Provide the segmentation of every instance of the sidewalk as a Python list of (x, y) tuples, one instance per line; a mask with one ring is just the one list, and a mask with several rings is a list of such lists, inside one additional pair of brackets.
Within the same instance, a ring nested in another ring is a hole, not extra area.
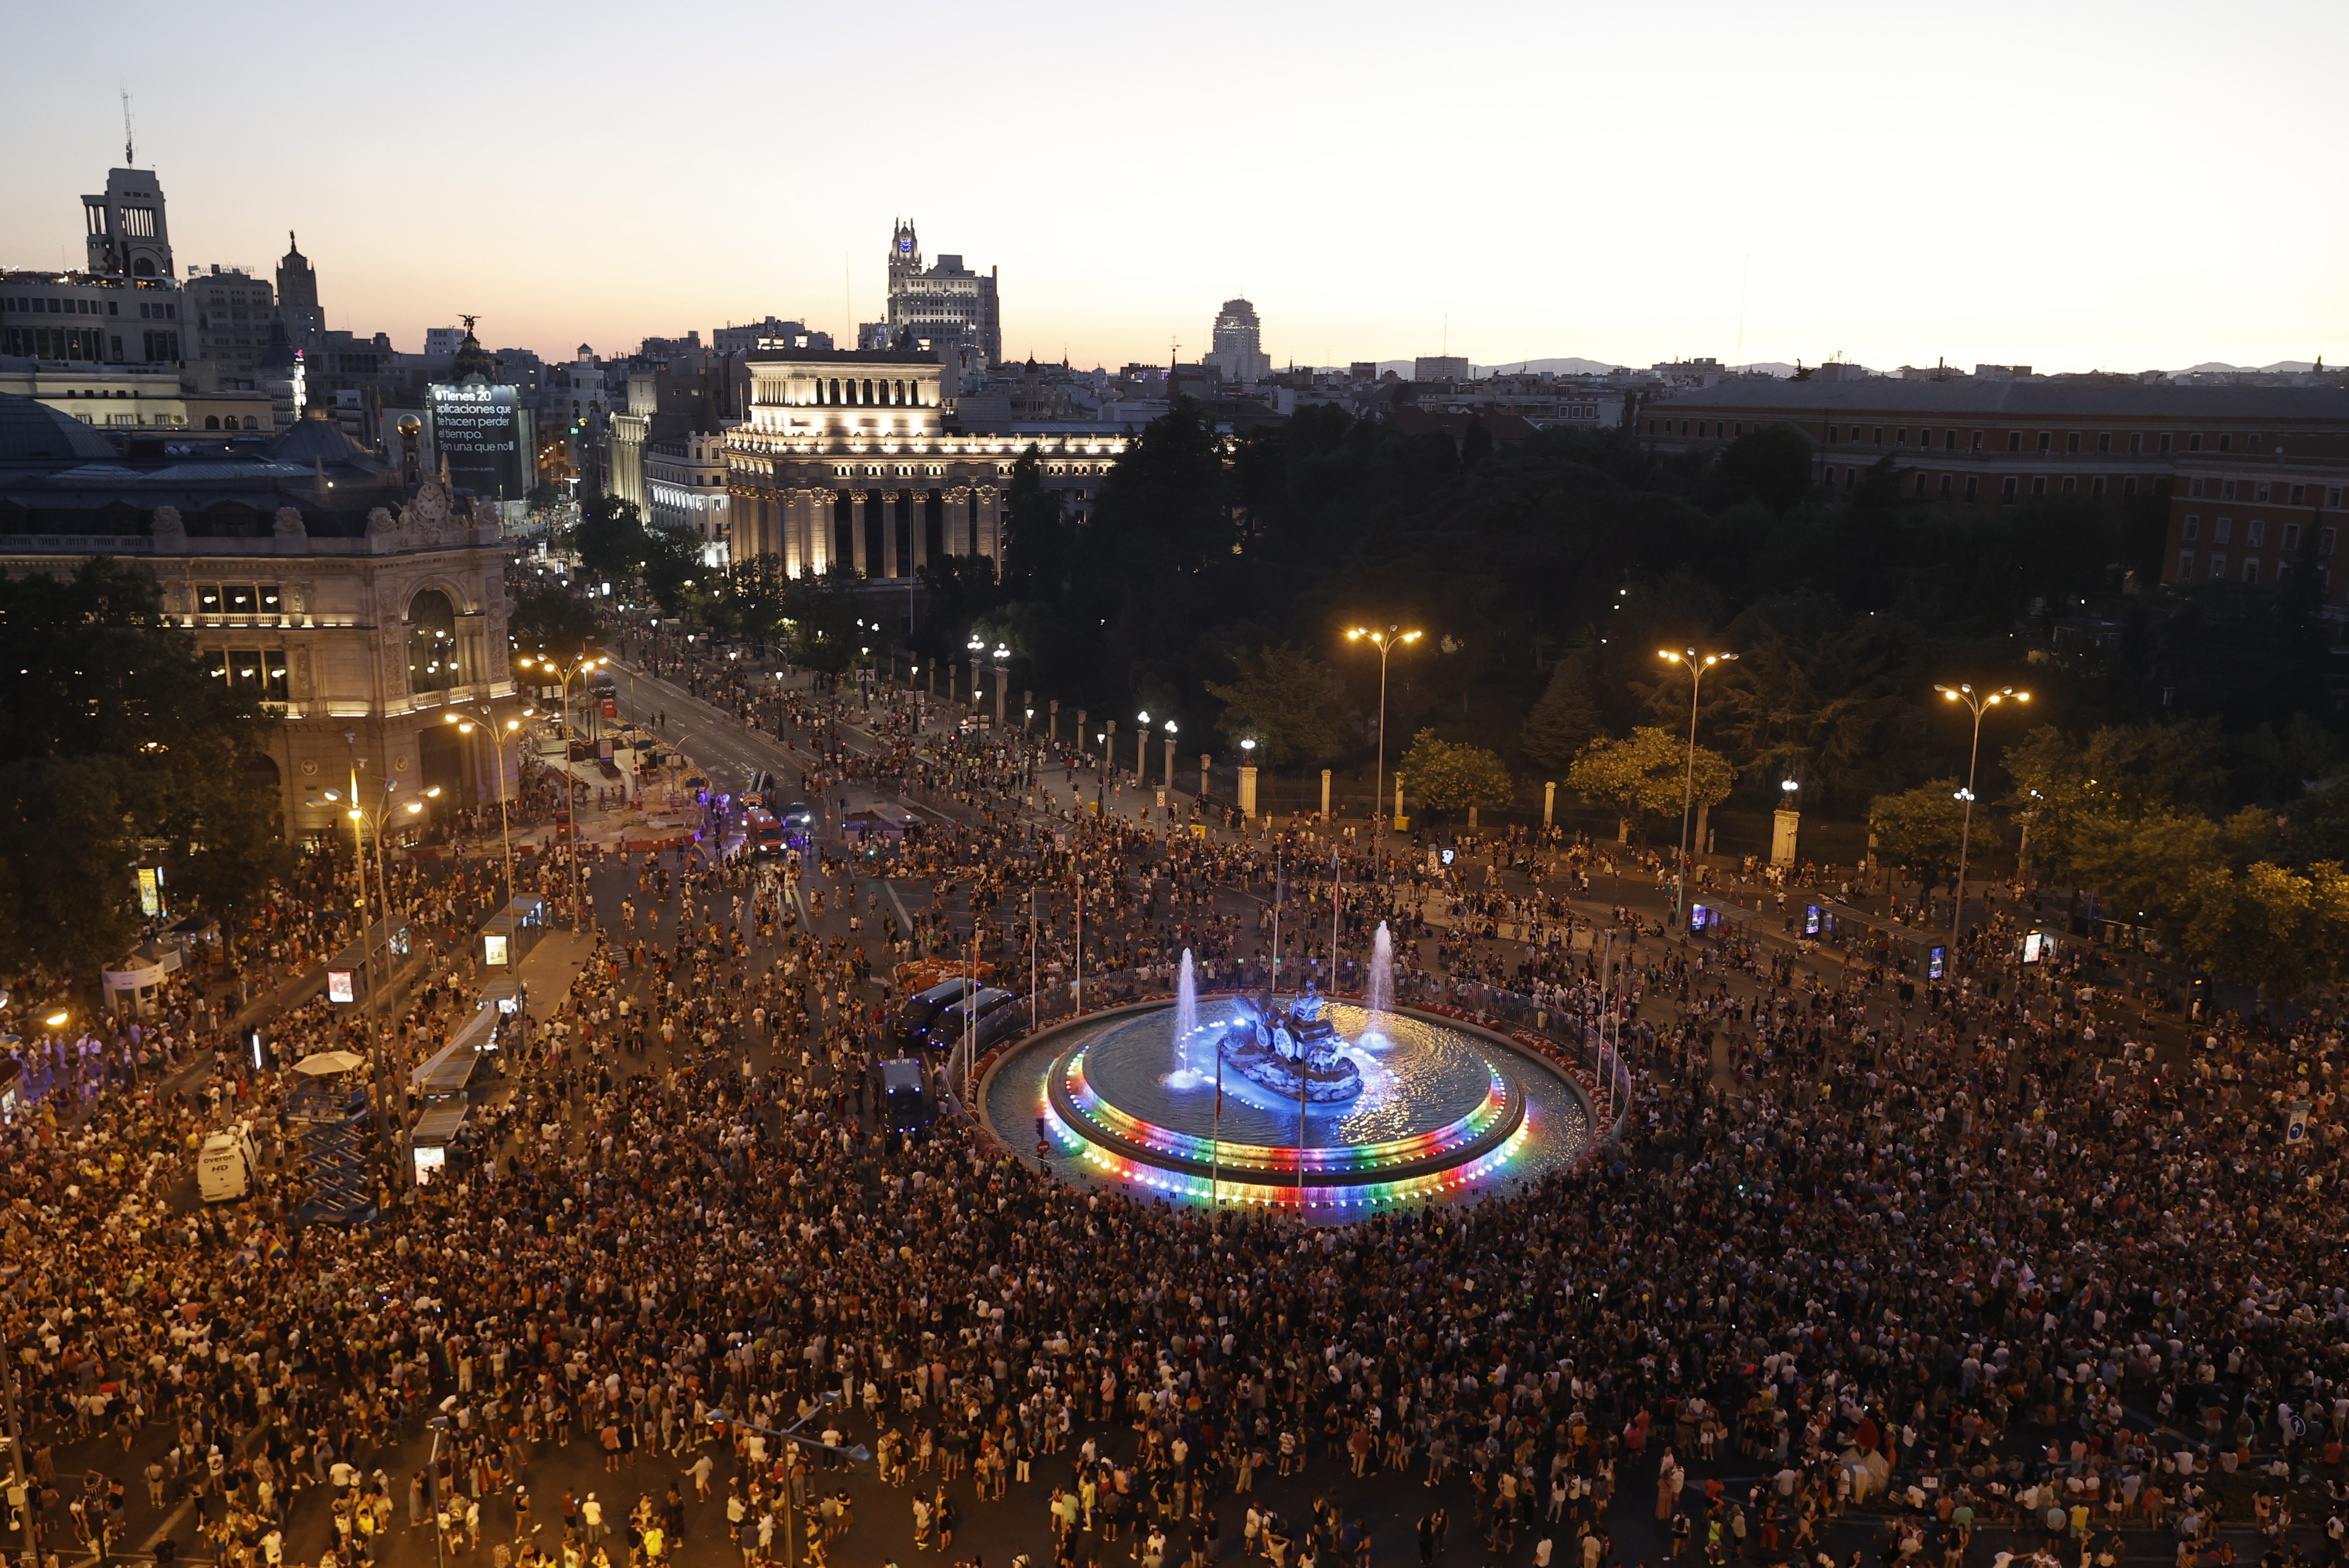
[(573, 982), (595, 953), (595, 942), (593, 934), (556, 929), (542, 935), (514, 968), (513, 978), (523, 985), (529, 999), (529, 1019), (534, 1024), (550, 1018), (568, 994)]

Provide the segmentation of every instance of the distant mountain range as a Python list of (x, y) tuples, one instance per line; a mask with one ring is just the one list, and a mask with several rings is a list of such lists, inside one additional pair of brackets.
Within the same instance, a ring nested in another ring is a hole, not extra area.
[[(1633, 367), (1577, 356), (1563, 356), (1470, 366), (1473, 377), (1512, 373), (1548, 373), (1575, 376), (1604, 375), (1616, 370)], [(2174, 375), (2243, 373), (2290, 374), (2315, 369), (2314, 361), (2283, 361), (2265, 366), (2240, 366), (2219, 362), (2207, 362), (2168, 373)], [(1743, 368), (1755, 373), (1785, 377), (1794, 376), (1797, 366), (1785, 362), (1757, 362)], [(1390, 371), (1408, 380), (1415, 367), (1413, 359), (1378, 361), (1377, 369), (1381, 376)]]
[(2220, 362), (2205, 362), (2171, 374), (2176, 375), (2214, 373), (2257, 373), (2287, 374), (2307, 372), (2315, 368), (2315, 362), (2284, 361), (2261, 366), (2236, 366)]

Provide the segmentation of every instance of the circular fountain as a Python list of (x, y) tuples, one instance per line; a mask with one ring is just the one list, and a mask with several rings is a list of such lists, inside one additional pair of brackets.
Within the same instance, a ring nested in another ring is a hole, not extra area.
[(1185, 953), (1176, 998), (1050, 1029), (1007, 1054), (986, 1079), (983, 1108), (999, 1134), (1020, 1146), (1040, 1137), (1050, 1163), (1070, 1179), (1122, 1185), (1171, 1199), (1303, 1207), (1321, 1218), (1350, 1218), (1376, 1206), (1470, 1196), (1568, 1164), (1589, 1145), (1592, 1119), (1579, 1087), (1542, 1058), (1483, 1028), (1392, 1010), (1374, 969), (1371, 1008), (1306, 992), (1197, 997)]

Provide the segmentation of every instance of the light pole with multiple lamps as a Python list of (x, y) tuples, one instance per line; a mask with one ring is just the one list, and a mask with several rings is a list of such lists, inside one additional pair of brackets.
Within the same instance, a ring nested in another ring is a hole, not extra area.
[(1966, 866), (1970, 843), (1971, 817), (1978, 764), (1980, 735), (1983, 716), (1989, 709), (2008, 700), (2027, 704), (2031, 694), (2006, 686), (1992, 692), (1977, 692), (1970, 684), (1961, 683), (1955, 687), (1937, 684), (1935, 689), (1949, 701), (1964, 705), (1972, 715), (1972, 729), (1967, 785), (1957, 796), (1963, 807), (1960, 861), (1953, 892), (1952, 931), (1944, 969), (1945, 977), (1954, 978), (1961, 923)]
[[(460, 734), (471, 735), (478, 728), (486, 729), (492, 738), (494, 763), (497, 772), (506, 887), (506, 903), (509, 909), (515, 895), (515, 882), (507, 795), (503, 771), (504, 756), (503, 746), (521, 728), (522, 719), (518, 717), (505, 719), (502, 732), (487, 719), (475, 720), (463, 717), (454, 713), (445, 713), (444, 722), (455, 725)], [(523, 717), (530, 717), (531, 710), (525, 709)]]
[(585, 922), (581, 898), (580, 814), (579, 792), (583, 787), (570, 770), (568, 746), (574, 729), (568, 698), (569, 681), (609, 661), (584, 656), (567, 669), (551, 658), (522, 659), (517, 664), (525, 668), (535, 663), (543, 671), (558, 677), (561, 722), (565, 742), (566, 805), (571, 817), (568, 852), (574, 870), (573, 930), (580, 930)]
[[(357, 769), (362, 764), (353, 752), (348, 797), (336, 790), (323, 791), (323, 799), (305, 801), (309, 807), (338, 809), (350, 820), (353, 831), (357, 909), (363, 975), (367, 994), (365, 1010), (372, 1059), (373, 1099), (378, 1134), (388, 1143), (390, 1133), (388, 1092), (386, 1087), (379, 999), (375, 978), (376, 923), (369, 917), (365, 872), (367, 856), (366, 830), (373, 828), (378, 875), (378, 904), (387, 941), (390, 921), (388, 878), (382, 855), (383, 825), (398, 782), (386, 779), (378, 789), (377, 805), (371, 810), (359, 803)], [(410, 817), (424, 811), (423, 799), (407, 801), (402, 809)], [(436, 786), (422, 791), (426, 798), (438, 797), (441, 790)], [(356, 734), (346, 730), (347, 744), (355, 745)], [(386, 986), (391, 979), (387, 961)]]
[(1379, 650), (1381, 660), (1380, 707), (1372, 806), (1374, 857), (1382, 841), (1385, 822), (1383, 779), (1383, 735), (1386, 703), (1388, 660), (1394, 648), (1416, 642), (1424, 634), (1419, 630), (1405, 631), (1392, 624), (1382, 631), (1355, 626), (1347, 633), (1349, 642), (1368, 641)]
[(1659, 649), (1659, 656), (1671, 664), (1687, 668), (1692, 677), (1691, 717), (1684, 788), (1682, 830), (1675, 880), (1674, 926), (1684, 933), (1693, 785), (1693, 770), (1699, 697), (1702, 675), (1718, 664), (1738, 660), (1735, 653), (1701, 655), (1692, 647), (1683, 653)]

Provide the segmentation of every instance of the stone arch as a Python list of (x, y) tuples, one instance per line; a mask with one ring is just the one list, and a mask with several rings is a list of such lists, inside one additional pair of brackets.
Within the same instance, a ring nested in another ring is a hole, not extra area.
[(408, 633), (410, 690), (416, 692), (444, 691), (462, 683), (455, 604), (449, 593), (437, 587), (427, 586), (417, 591), (410, 599), (405, 618)]

